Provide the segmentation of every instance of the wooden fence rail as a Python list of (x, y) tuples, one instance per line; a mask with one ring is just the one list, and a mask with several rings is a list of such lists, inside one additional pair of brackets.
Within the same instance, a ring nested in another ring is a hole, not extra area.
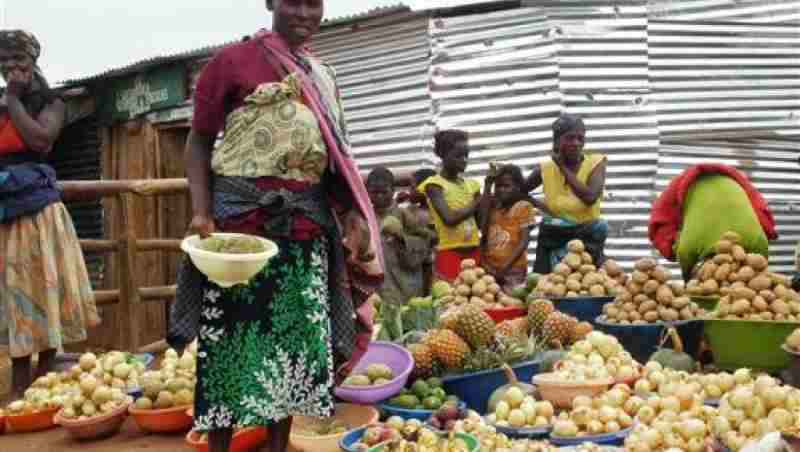
[[(81, 181), (61, 181), (64, 201), (82, 201), (114, 198), (118, 201), (120, 221), (120, 236), (98, 240), (80, 239), (80, 244), (84, 252), (92, 252), (115, 255), (120, 278), (119, 287), (113, 290), (94, 290), (96, 304), (100, 306), (117, 305), (122, 311), (124, 325), (122, 349), (133, 351), (152, 348), (153, 343), (142, 348), (139, 337), (141, 306), (143, 302), (170, 300), (175, 297), (176, 285), (156, 287), (141, 287), (137, 271), (137, 253), (148, 251), (180, 252), (180, 240), (159, 238), (155, 239), (145, 239), (136, 237), (133, 219), (136, 213), (133, 208), (135, 197), (153, 197), (188, 193), (188, 183), (186, 179), (151, 179), (147, 180)], [(397, 175), (397, 186), (407, 186), (410, 179), (410, 172), (402, 172)]]

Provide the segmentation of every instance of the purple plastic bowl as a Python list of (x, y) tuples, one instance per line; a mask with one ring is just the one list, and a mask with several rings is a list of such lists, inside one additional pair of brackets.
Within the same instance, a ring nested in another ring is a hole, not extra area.
[(414, 365), (413, 357), (405, 348), (389, 342), (375, 341), (370, 343), (365, 354), (354, 369), (354, 373), (364, 370), (371, 364), (385, 364), (391, 368), (395, 378), (383, 385), (366, 387), (343, 385), (335, 388), (335, 394), (338, 398), (348, 402), (359, 404), (371, 404), (388, 399), (398, 394), (406, 384)]

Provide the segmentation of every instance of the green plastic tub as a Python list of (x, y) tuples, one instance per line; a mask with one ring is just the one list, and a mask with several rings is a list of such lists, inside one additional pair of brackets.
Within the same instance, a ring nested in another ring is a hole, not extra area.
[(744, 367), (775, 372), (785, 368), (789, 362), (789, 357), (781, 347), (791, 332), (800, 327), (800, 323), (772, 321), (734, 320), (705, 320), (705, 333), (714, 356), (715, 365), (721, 369), (732, 370)]

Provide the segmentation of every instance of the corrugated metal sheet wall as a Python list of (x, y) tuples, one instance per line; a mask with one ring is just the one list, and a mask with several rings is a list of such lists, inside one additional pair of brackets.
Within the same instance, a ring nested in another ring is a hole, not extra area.
[(711, 21), (761, 23), (779, 23), (800, 22), (800, 4), (795, 0), (649, 0), (648, 7), (651, 19), (665, 20), (698, 21)]
[(749, 129), (774, 131), (784, 134), (800, 134), (800, 34), (796, 25), (660, 21), (650, 20), (648, 36), (651, 86), (654, 92), (650, 99), (658, 113), (659, 127), (662, 136)]
[(431, 101), (428, 88), (429, 44), (427, 37), (428, 20), (426, 16), (404, 13), (392, 16), (359, 22), (357, 27), (347, 26), (333, 27), (316, 36), (312, 47), (318, 54), (335, 67), (347, 116), (354, 157), (362, 169), (368, 169), (384, 164), (394, 169), (417, 168), (423, 158), (423, 144), (430, 140), (430, 119)]
[(583, 115), (589, 130), (587, 147), (609, 155), (608, 183), (604, 211), (612, 230), (608, 245), (609, 254), (630, 266), (635, 258), (651, 253), (645, 232), (657, 160), (659, 140), (656, 115), (645, 100), (649, 92), (647, 40), (647, 10), (644, 2), (625, 2), (621, 6), (599, 1), (583, 2), (544, 3), (545, 9), (526, 8), (476, 15), (433, 18), (431, 22), (432, 58), (431, 90), (434, 101), (434, 121), (437, 128), (459, 127), (470, 132), (472, 152), (469, 176), (482, 178), (491, 160), (513, 161), (528, 172), (534, 163), (547, 159), (552, 147), (551, 123), (561, 110)]

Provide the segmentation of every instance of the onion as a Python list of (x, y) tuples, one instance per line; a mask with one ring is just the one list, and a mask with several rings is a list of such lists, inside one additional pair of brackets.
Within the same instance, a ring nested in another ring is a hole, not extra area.
[(743, 436), (750, 437), (754, 436), (757, 430), (757, 426), (756, 422), (750, 419), (745, 419), (739, 426), (738, 430)]
[(753, 401), (754, 396), (751, 388), (741, 387), (733, 391), (730, 397), (730, 403), (733, 408), (739, 409), (743, 409), (751, 405)]
[(748, 383), (752, 381), (752, 378), (750, 369), (745, 368), (741, 368), (736, 370), (733, 376), (736, 384), (739, 385), (743, 385)]
[(663, 435), (656, 429), (646, 429), (642, 434), (642, 441), (646, 443), (651, 449), (656, 449), (662, 445), (663, 439)]
[(764, 436), (768, 434), (777, 430), (775, 426), (772, 421), (768, 418), (763, 418), (757, 421), (757, 428), (758, 436)]
[(732, 427), (738, 427), (746, 418), (744, 411), (738, 409), (734, 409), (729, 412), (727, 417)]
[(611, 407), (607, 406), (602, 406), (599, 411), (599, 418), (601, 422), (607, 422), (611, 421), (616, 420), (617, 416), (617, 410)]
[(698, 419), (690, 419), (681, 423), (680, 427), (682, 436), (688, 440), (692, 438), (704, 438), (706, 434), (706, 426), (704, 422)]
[(757, 378), (755, 383), (754, 390), (754, 395), (761, 397), (765, 395), (768, 389), (773, 388), (777, 384), (773, 378), (767, 375), (762, 375)]
[(681, 409), (681, 404), (678, 398), (674, 396), (670, 396), (662, 399), (661, 402), (661, 409), (667, 411), (671, 411), (677, 413), (679, 413)]
[(590, 397), (583, 395), (578, 395), (580, 396), (576, 396), (573, 400), (573, 408), (575, 408), (583, 406), (588, 407), (592, 407), (592, 400)]
[(652, 423), (656, 416), (656, 411), (650, 406), (643, 406), (638, 412), (636, 416), (638, 420), (643, 423), (648, 425)]
[(769, 414), (768, 419), (770, 420), (777, 430), (783, 430), (787, 429), (794, 424), (794, 415), (787, 410), (782, 408), (777, 408), (772, 410)]
[(731, 391), (733, 388), (736, 383), (734, 376), (728, 373), (723, 373), (718, 375), (718, 384), (723, 393)]
[(694, 437), (689, 440), (687, 446), (689, 452), (702, 452), (706, 450), (705, 438), (700, 438)]
[(764, 398), (767, 406), (769, 409), (786, 406), (785, 405), (787, 397), (787, 391), (785, 388), (778, 386), (774, 386), (769, 388), (765, 391)]
[(731, 427), (730, 423), (726, 417), (722, 416), (716, 416), (712, 421), (711, 425), (711, 429), (715, 436), (720, 437), (724, 437), (724, 435), (731, 431)]
[(626, 394), (621, 391), (622, 390), (617, 389), (613, 389), (604, 394), (604, 396), (606, 403), (614, 407), (621, 407), (624, 403), (626, 399)]
[(644, 405), (644, 400), (637, 396), (631, 396), (624, 404), (624, 409), (626, 413), (634, 417)]

